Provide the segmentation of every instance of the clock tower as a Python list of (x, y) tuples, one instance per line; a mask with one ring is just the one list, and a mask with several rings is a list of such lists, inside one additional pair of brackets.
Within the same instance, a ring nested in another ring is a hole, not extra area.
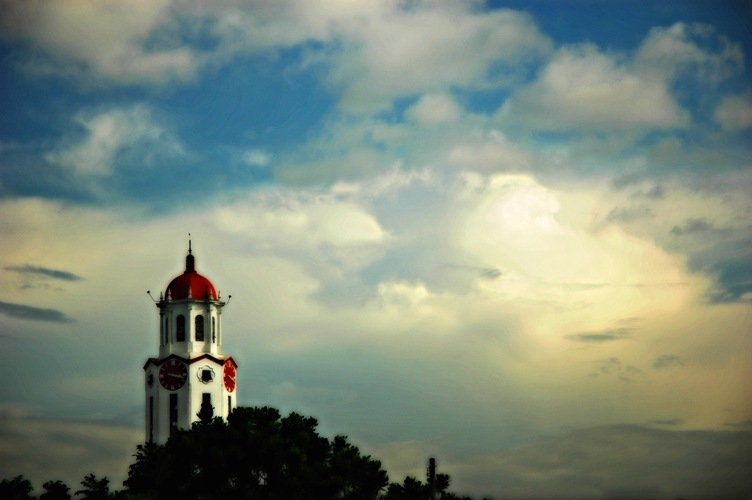
[(145, 376), (145, 422), (146, 442), (164, 444), (176, 429), (189, 429), (193, 422), (206, 418), (219, 416), (226, 419), (229, 414), (237, 405), (236, 371), (237, 365), (233, 358), (223, 354), (222, 308), (227, 304), (220, 297), (211, 281), (196, 272), (190, 240), (184, 273), (171, 281), (156, 303), (159, 313), (159, 357), (148, 359), (144, 366)]

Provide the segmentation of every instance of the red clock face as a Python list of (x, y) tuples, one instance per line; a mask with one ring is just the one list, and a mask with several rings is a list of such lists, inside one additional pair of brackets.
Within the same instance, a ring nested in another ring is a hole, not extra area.
[(185, 364), (174, 358), (162, 364), (159, 371), (159, 380), (162, 386), (166, 389), (172, 391), (179, 389), (184, 385), (187, 379), (187, 369)]
[(236, 384), (236, 370), (235, 366), (230, 362), (224, 363), (224, 385), (228, 392), (233, 392), (235, 388)]

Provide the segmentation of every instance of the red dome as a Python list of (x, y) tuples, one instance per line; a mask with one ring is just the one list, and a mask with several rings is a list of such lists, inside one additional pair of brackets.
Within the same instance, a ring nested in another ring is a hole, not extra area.
[(199, 274), (195, 272), (187, 272), (177, 277), (168, 285), (166, 294), (173, 300), (177, 300), (189, 298), (189, 290), (190, 292), (190, 297), (195, 299), (204, 300), (208, 298), (211, 300), (217, 300), (217, 294), (214, 286), (207, 278)]
[(209, 279), (199, 274), (195, 270), (194, 259), (189, 248), (189, 253), (186, 258), (186, 269), (184, 273), (171, 281), (166, 290), (165, 296), (173, 300), (178, 300), (190, 298), (201, 300), (218, 300), (216, 289)]

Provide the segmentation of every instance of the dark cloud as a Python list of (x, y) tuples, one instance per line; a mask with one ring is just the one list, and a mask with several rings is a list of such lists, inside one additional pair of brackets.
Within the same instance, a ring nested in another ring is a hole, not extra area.
[(690, 253), (689, 266), (692, 271), (706, 273), (714, 279), (714, 288), (708, 295), (710, 302), (719, 303), (726, 303), (744, 300), (752, 293), (752, 238), (746, 237), (727, 239), (720, 232), (716, 231), (706, 237), (705, 246), (702, 250)]
[(0, 415), (0, 440), (4, 445), (0, 450), (0, 478), (8, 478), (21, 474), (30, 479), (37, 488), (50, 479), (61, 479), (75, 491), (78, 483), (88, 474), (93, 473), (100, 477), (107, 476), (113, 489), (120, 489), (122, 480), (126, 478), (128, 465), (133, 461), (133, 451), (143, 436), (143, 427), (126, 425), (116, 422), (90, 419), (60, 418), (29, 415), (14, 410)]
[(643, 318), (639, 317), (629, 317), (627, 318), (623, 318), (619, 320), (618, 319), (618, 324), (629, 325), (634, 325), (639, 323), (642, 322)]
[(692, 218), (687, 220), (680, 226), (674, 226), (670, 231), (672, 235), (680, 236), (690, 234), (705, 233), (716, 230), (713, 224), (709, 222), (704, 218)]
[(62, 312), (54, 309), (39, 308), (26, 305), (9, 303), (0, 301), (0, 313), (13, 318), (31, 320), (63, 323), (73, 321)]
[(27, 265), (11, 266), (7, 266), (3, 269), (21, 274), (27, 277), (35, 277), (48, 278), (65, 281), (78, 281), (83, 280), (83, 278), (73, 273), (61, 270), (52, 269), (26, 264)]
[(684, 424), (684, 419), (678, 418), (669, 419), (653, 420), (648, 423), (654, 425), (669, 426), (676, 426)]
[(750, 256), (741, 256), (736, 259), (723, 262), (719, 262), (714, 265), (718, 287), (711, 295), (711, 302), (733, 302), (742, 300), (752, 293), (752, 251)]
[(752, 431), (677, 431), (639, 426), (624, 425), (579, 429), (560, 437), (541, 441), (533, 445), (474, 458), (470, 467), (465, 464), (452, 474), (454, 490), (473, 495), (510, 499), (524, 499), (681, 498), (705, 499), (726, 498), (750, 498), (752, 491)]
[(726, 427), (737, 429), (752, 429), (752, 419), (749, 419), (751, 420), (747, 420), (738, 422), (729, 422), (722, 424)]
[(502, 271), (496, 268), (485, 267), (468, 265), (452, 264), (445, 263), (443, 266), (449, 268), (461, 270), (465, 270), (477, 275), (481, 278), (491, 280), (495, 279), (503, 275)]
[[(643, 199), (654, 200), (663, 199), (666, 194), (665, 188), (660, 184), (655, 183), (649, 190), (636, 188), (634, 193), (630, 197), (634, 199)], [(617, 178), (612, 183), (612, 187), (618, 191), (623, 190), (634, 184), (641, 183), (645, 180), (644, 174), (628, 174)]]
[(665, 189), (660, 184), (656, 184), (656, 185), (646, 192), (640, 194), (643, 196), (650, 199), (661, 199), (665, 197)]
[(623, 365), (621, 361), (617, 357), (612, 357), (607, 359), (598, 361), (599, 365), (597, 369), (588, 375), (591, 378), (597, 378), (601, 376), (613, 376), (624, 382), (632, 382), (634, 377), (642, 373), (642, 370), (632, 365)]
[(634, 330), (633, 328), (614, 328), (601, 331), (595, 331), (583, 332), (567, 335), (566, 338), (577, 341), (589, 343), (594, 343), (607, 342), (617, 340), (622, 340), (631, 336)]
[(632, 221), (653, 217), (653, 212), (649, 207), (641, 206), (634, 207), (617, 207), (610, 211), (606, 219), (611, 222), (634, 222)]
[(683, 362), (682, 358), (676, 355), (670, 354), (664, 354), (655, 359), (652, 365), (654, 369), (658, 369), (658, 370), (673, 366), (683, 366)]
[(493, 268), (482, 268), (479, 273), (482, 278), (489, 279), (495, 279), (499, 277), (503, 274), (499, 269)]
[(619, 176), (613, 179), (611, 186), (616, 190), (621, 190), (625, 188), (640, 182), (644, 179), (646, 173), (640, 172), (631, 172)]

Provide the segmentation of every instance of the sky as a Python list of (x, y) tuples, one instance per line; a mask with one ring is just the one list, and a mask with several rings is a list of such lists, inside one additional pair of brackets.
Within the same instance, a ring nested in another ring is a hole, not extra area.
[(409, 474), (423, 479), (429, 456), (452, 478), (452, 490), (480, 498), (749, 498), (752, 494), (752, 174), (752, 7), (744, 1), (466, 1), (383, 0), (169, 1), (0, 0), (0, 360), (6, 378), (0, 386), (0, 478), (23, 474), (36, 484), (62, 478), (74, 489), (88, 472), (107, 476), (118, 489), (144, 435), (143, 363), (158, 352), (158, 311), (145, 291), (157, 296), (182, 271), (190, 233), (197, 267), (230, 302), (223, 314), (224, 348), (238, 363), (239, 405), (267, 405), (316, 417), (323, 435), (345, 434), (364, 452), (382, 461), (394, 482)]

